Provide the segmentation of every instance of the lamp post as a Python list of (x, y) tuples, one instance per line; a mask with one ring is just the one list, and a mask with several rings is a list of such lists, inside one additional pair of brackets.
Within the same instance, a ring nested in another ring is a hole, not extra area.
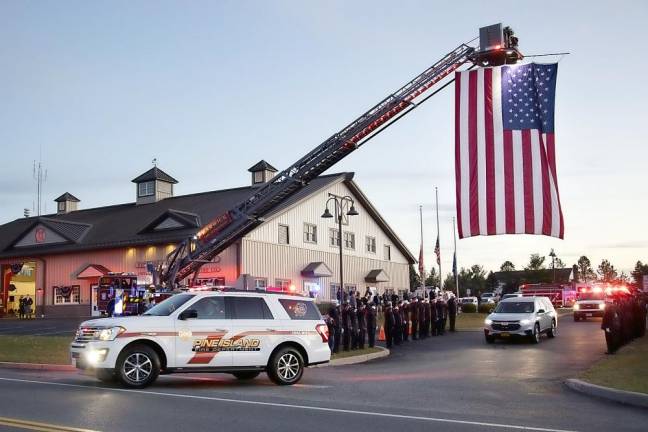
[[(337, 221), (338, 227), (339, 264), (340, 286), (339, 290), (340, 294), (340, 303), (342, 303), (344, 290), (343, 267), (343, 256), (342, 233), (342, 226), (343, 216), (346, 211), (346, 216), (355, 216), (359, 214), (354, 207), (354, 200), (349, 196), (340, 197), (330, 193), (327, 201), (325, 210), (321, 217), (324, 218), (331, 218), (335, 217)], [(329, 211), (329, 202), (333, 202), (335, 207), (335, 216)]]
[(556, 281), (556, 272), (555, 265), (556, 255), (553, 249), (552, 248), (549, 255), (552, 259), (552, 263), (553, 279), (554, 284)]

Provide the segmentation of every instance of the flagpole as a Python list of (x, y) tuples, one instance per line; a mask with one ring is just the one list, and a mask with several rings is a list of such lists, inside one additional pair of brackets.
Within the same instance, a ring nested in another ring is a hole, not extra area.
[[(437, 230), (437, 241), (439, 245), (439, 251), (440, 249), (440, 238), (439, 217), (438, 196), (438, 187), (435, 187), (436, 203), (436, 208)], [(443, 283), (441, 267), (441, 259), (438, 260), (439, 272), (439, 286), (440, 290), (443, 290)], [(439, 258), (440, 256), (440, 251), (439, 253)]]
[(452, 218), (453, 222), (453, 226), (454, 248), (454, 262), (453, 269), (455, 278), (456, 292), (457, 298), (459, 298), (460, 297), (459, 292), (459, 281), (458, 274), (457, 257), (456, 234), (455, 217)]
[(420, 218), (420, 231), (421, 247), (421, 251), (419, 259), (420, 259), (420, 271), (421, 287), (423, 291), (424, 294), (425, 292), (425, 271), (422, 259), (423, 257), (423, 233), (422, 210), (422, 205), (419, 206)]

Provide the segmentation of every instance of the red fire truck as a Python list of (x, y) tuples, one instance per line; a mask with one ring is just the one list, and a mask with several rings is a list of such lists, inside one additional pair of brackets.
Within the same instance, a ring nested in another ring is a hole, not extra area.
[(566, 284), (536, 283), (538, 284), (526, 284), (520, 285), (519, 290), (524, 297), (541, 296), (548, 297), (554, 306), (555, 307), (571, 307), (576, 300), (577, 292), (572, 283)]
[(102, 314), (109, 315), (137, 315), (144, 312), (144, 300), (147, 291), (146, 286), (137, 286), (137, 275), (130, 273), (109, 273), (99, 279), (97, 308)]

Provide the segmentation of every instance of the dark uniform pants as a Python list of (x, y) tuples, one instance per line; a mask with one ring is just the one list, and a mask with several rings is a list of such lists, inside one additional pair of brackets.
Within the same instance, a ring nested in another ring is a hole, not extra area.
[(357, 347), (360, 349), (364, 349), (365, 347), (366, 334), (366, 330), (362, 329), (360, 329), (358, 333), (357, 342)]
[(346, 327), (343, 327), (343, 333), (342, 337), (343, 341), (343, 350), (345, 351), (349, 351), (350, 347), (351, 339), (351, 332), (350, 328)]
[(338, 353), (339, 351), (341, 336), (341, 329), (340, 327), (336, 327), (334, 328), (333, 339), (333, 343), (332, 352), (334, 353)]
[(386, 346), (387, 348), (391, 348), (393, 344), (393, 337), (392, 330), (390, 329), (385, 329)]
[(375, 339), (376, 331), (376, 327), (369, 327), (368, 330), (368, 346), (371, 348), (375, 346)]
[(450, 331), (454, 332), (455, 330), (455, 326), (456, 316), (451, 314), (449, 316), (450, 327)]

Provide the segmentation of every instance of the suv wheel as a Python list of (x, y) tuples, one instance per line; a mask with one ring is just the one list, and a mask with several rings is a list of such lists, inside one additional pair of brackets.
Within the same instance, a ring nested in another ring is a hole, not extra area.
[(104, 383), (111, 383), (116, 381), (116, 378), (115, 371), (110, 369), (97, 369), (95, 372), (95, 377), (100, 381)]
[(536, 344), (540, 343), (541, 337), (540, 327), (538, 323), (536, 323), (534, 327), (533, 333), (531, 336), (531, 342), (535, 344)]
[(301, 354), (295, 349), (290, 347), (286, 347), (277, 351), (271, 358), (268, 367), (268, 375), (272, 381), (279, 385), (291, 385), (297, 383), (300, 379), (303, 373), (304, 366)]
[(575, 322), (576, 322), (580, 321), (580, 317), (578, 315), (574, 314), (573, 318)]
[(238, 372), (235, 372), (231, 374), (239, 380), (250, 380), (255, 378), (261, 373), (258, 371), (242, 371)]
[(123, 350), (119, 355), (116, 366), (118, 380), (126, 387), (137, 388), (143, 388), (154, 382), (157, 378), (160, 372), (160, 362), (159, 357), (155, 351), (149, 347), (144, 345), (134, 345)]
[(491, 335), (485, 335), (485, 339), (488, 344), (491, 344), (495, 342), (495, 337)]
[(554, 338), (557, 334), (557, 330), (556, 321), (554, 320), (552, 320), (551, 328), (548, 330), (547, 335), (550, 338)]

